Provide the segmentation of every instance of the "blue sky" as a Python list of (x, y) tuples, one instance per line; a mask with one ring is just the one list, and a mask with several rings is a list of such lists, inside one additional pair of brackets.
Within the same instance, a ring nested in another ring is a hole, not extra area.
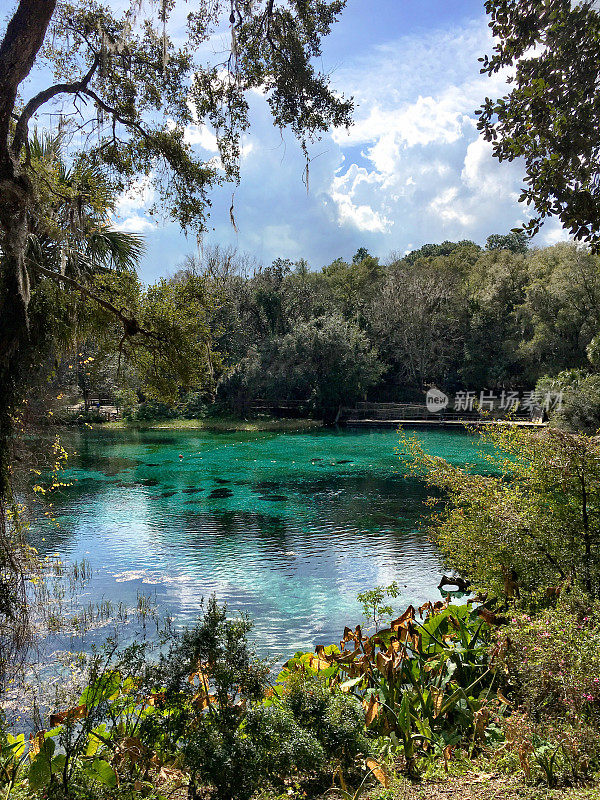
[[(329, 38), (324, 41), (323, 68), (331, 73), (333, 86), (356, 99), (355, 125), (348, 131), (332, 131), (312, 147), (309, 188), (302, 181), (304, 162), (295, 138), (273, 128), (265, 100), (258, 92), (251, 95), (252, 129), (245, 138), (240, 185), (217, 188), (213, 194), (209, 229), (203, 243), (232, 245), (267, 265), (275, 258), (305, 259), (316, 270), (339, 256), (350, 259), (360, 245), (385, 260), (393, 253), (402, 254), (427, 242), (468, 238), (483, 244), (490, 233), (505, 232), (527, 218), (527, 208), (517, 202), (522, 175), (520, 164), (498, 164), (476, 130), (474, 111), (486, 96), (498, 97), (505, 89), (504, 76), (481, 76), (477, 59), (492, 47), (482, 0), (349, 0), (345, 12)], [(144, 234), (147, 250), (140, 273), (146, 282), (174, 271), (186, 255), (199, 250), (195, 237), (185, 238), (176, 224), (158, 223), (146, 213), (152, 201), (152, 185), (142, 185), (119, 200), (119, 226)], [(214, 138), (208, 129), (199, 126), (188, 132), (193, 145), (207, 159), (215, 156)], [(555, 221), (548, 223), (534, 242), (540, 246), (567, 237)], [(233, 190), (237, 233), (230, 224), (229, 209)], [(0, 0), (6, 16), (12, 5)]]

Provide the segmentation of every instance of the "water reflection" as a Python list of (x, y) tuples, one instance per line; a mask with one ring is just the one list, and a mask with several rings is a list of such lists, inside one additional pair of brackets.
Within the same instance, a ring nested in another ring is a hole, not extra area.
[[(401, 474), (395, 451), (398, 436), (392, 431), (295, 434), (211, 434), (113, 431), (72, 434), (64, 443), (78, 452), (70, 461), (72, 484), (55, 503), (60, 529), (34, 531), (40, 552), (59, 552), (67, 559), (87, 558), (96, 572), (89, 588), (91, 598), (110, 597), (113, 601), (133, 602), (138, 592), (153, 589), (162, 608), (180, 622), (190, 621), (198, 614), (202, 597), (214, 592), (233, 609), (248, 611), (254, 619), (261, 652), (278, 655), (337, 638), (345, 625), (359, 621), (360, 611), (355, 596), (360, 590), (396, 580), (403, 591), (398, 605), (438, 597), (439, 566), (435, 549), (418, 524), (427, 492), (422, 484)], [(442, 431), (420, 433), (429, 449), (457, 463), (477, 460), (469, 437), (461, 433)]]

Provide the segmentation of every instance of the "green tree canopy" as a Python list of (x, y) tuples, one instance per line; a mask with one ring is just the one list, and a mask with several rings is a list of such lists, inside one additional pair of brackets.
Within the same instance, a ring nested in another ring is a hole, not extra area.
[(524, 231), (514, 231), (506, 235), (498, 234), (493, 234), (488, 237), (486, 241), (486, 250), (510, 250), (511, 252), (523, 254), (527, 252), (528, 248), (527, 236)]
[(533, 205), (536, 215), (525, 227), (531, 233), (537, 232), (543, 219), (554, 214), (577, 239), (588, 242), (595, 248), (600, 247), (600, 153), (597, 142), (600, 119), (600, 13), (592, 1), (577, 2), (570, 0), (486, 0), (485, 6), (490, 18), (490, 27), (496, 42), (493, 54), (482, 59), (482, 72), (491, 75), (507, 68), (514, 71), (508, 94), (496, 100), (487, 98), (479, 112), (478, 127), (492, 144), (494, 156), (503, 161), (523, 160), (525, 165), (524, 187), (519, 200)]
[(235, 398), (240, 391), (248, 398), (265, 398), (272, 401), (303, 401), (327, 423), (335, 422), (341, 406), (358, 401), (381, 376), (382, 367), (366, 336), (354, 325), (336, 316), (301, 322), (289, 333), (281, 337), (273, 337), (266, 342), (260, 352), (254, 351), (227, 377), (220, 388), (222, 397)]

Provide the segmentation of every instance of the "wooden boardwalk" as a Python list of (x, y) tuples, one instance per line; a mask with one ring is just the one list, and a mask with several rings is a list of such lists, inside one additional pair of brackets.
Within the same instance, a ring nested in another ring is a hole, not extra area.
[(482, 427), (498, 424), (523, 428), (543, 428), (547, 426), (548, 422), (535, 422), (530, 420), (486, 419), (446, 419), (432, 416), (428, 418), (396, 419), (370, 419), (366, 418), (356, 419), (350, 418), (344, 419), (343, 424), (349, 427), (407, 427), (422, 428), (431, 427), (435, 428), (446, 427)]
[(447, 427), (452, 428), (469, 426), (482, 427), (498, 424), (528, 428), (543, 428), (548, 424), (542, 421), (541, 413), (536, 416), (521, 414), (512, 416), (501, 412), (485, 414), (476, 411), (460, 412), (446, 410), (436, 413), (429, 411), (424, 404), (360, 402), (353, 408), (343, 408), (340, 422), (346, 426), (359, 427), (387, 427), (436, 428)]

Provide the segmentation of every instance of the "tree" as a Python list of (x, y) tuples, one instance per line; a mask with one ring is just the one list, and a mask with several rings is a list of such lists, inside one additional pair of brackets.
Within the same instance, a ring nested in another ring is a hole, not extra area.
[(428, 485), (443, 490), (445, 506), (433, 520), (434, 533), (447, 565), (470, 579), (479, 588), (510, 596), (519, 591), (530, 599), (547, 588), (566, 581), (597, 598), (600, 594), (600, 518), (597, 512), (600, 495), (600, 444), (596, 438), (549, 429), (536, 433), (509, 426), (497, 426), (482, 435), (488, 456), (489, 474), (477, 475), (425, 453), (417, 439), (403, 438), (404, 453), (412, 473), (425, 479)]
[(220, 388), (221, 396), (234, 400), (241, 409), (244, 400), (260, 397), (273, 401), (303, 401), (329, 425), (336, 421), (341, 407), (359, 400), (381, 375), (382, 367), (364, 334), (354, 325), (336, 316), (300, 322), (290, 333), (280, 337), (273, 337), (264, 342), (260, 351), (254, 350), (225, 379)]
[(486, 241), (486, 250), (508, 250), (514, 253), (521, 254), (525, 254), (528, 250), (527, 236), (524, 231), (514, 231), (506, 235), (496, 234), (489, 235)]
[[(290, 126), (306, 149), (307, 143), (332, 125), (348, 125), (352, 103), (332, 93), (326, 77), (315, 70), (314, 59), (321, 53), (321, 41), (345, 5), (345, 0), (299, 2), (203, 2), (187, 15), (187, 35), (181, 44), (171, 37), (169, 22), (177, 3), (162, 2), (155, 7), (157, 20), (138, 20), (135, 2), (120, 15), (97, 3), (20, 0), (0, 44), (0, 248), (0, 460), (4, 462), (19, 371), (37, 347), (30, 330), (29, 307), (32, 290), (40, 280), (40, 270), (26, 257), (38, 182), (54, 187), (45, 174), (37, 174), (31, 156), (30, 123), (51, 104), (60, 102), (61, 120), (73, 148), (71, 158), (103, 170), (110, 178), (113, 195), (143, 176), (152, 176), (157, 189), (158, 205), (187, 228), (204, 229), (209, 190), (216, 182), (236, 178), (241, 133), (248, 127), (247, 91), (257, 87), (266, 93), (276, 126)], [(208, 123), (215, 129), (222, 168), (195, 155), (186, 141), (187, 126)], [(225, 63), (207, 66), (200, 61), (201, 47), (228, 17), (232, 40), (231, 53)], [(34, 65), (42, 62), (54, 71), (55, 81), (21, 103), (19, 94)], [(71, 290), (79, 290), (57, 265), (43, 275)], [(125, 336), (141, 334), (139, 321), (124, 313), (120, 314)], [(6, 491), (6, 462), (0, 474), (0, 491)]]
[(490, 249), (481, 255), (469, 270), (466, 277), (468, 300), (468, 322), (460, 373), (464, 384), (469, 388), (519, 386), (522, 378), (524, 366), (519, 348), (523, 338), (521, 312), (529, 279), (527, 259), (506, 249)]
[(531, 235), (538, 231), (544, 218), (555, 215), (576, 238), (587, 242), (596, 250), (600, 245), (600, 151), (597, 145), (597, 134), (600, 122), (600, 14), (592, 1), (552, 0), (487, 0), (485, 6), (490, 18), (489, 24), (496, 42), (493, 55), (482, 58), (482, 72), (492, 75), (507, 68), (515, 72), (508, 94), (496, 100), (488, 98), (479, 111), (478, 127), (486, 140), (492, 142), (494, 156), (503, 162), (521, 158), (525, 163), (525, 184), (519, 200), (533, 205), (537, 215), (524, 227)]
[(466, 326), (466, 305), (464, 295), (464, 278), (461, 267), (456, 265), (448, 255), (407, 261), (403, 259), (390, 265), (383, 287), (373, 300), (368, 316), (370, 332), (374, 340), (379, 342), (385, 360), (392, 367), (395, 383), (407, 383), (421, 390), (430, 383), (438, 383), (446, 387), (455, 375), (462, 355)]
[(370, 256), (368, 250), (364, 247), (359, 247), (356, 252), (352, 259), (352, 264), (358, 264)]
[(544, 376), (536, 383), (536, 390), (542, 397), (549, 392), (561, 397), (560, 406), (551, 410), (550, 420), (553, 427), (559, 427), (574, 432), (584, 433), (590, 435), (597, 435), (600, 430), (600, 375), (592, 373), (579, 369), (571, 369), (559, 373), (554, 377)]
[(395, 261), (403, 260), (406, 264), (411, 265), (417, 260), (421, 258), (443, 256), (449, 255), (457, 251), (462, 252), (472, 250), (481, 251), (480, 247), (470, 240), (462, 240), (458, 242), (453, 242), (446, 240), (440, 244), (435, 244), (429, 243), (416, 250), (412, 251), (401, 258), (396, 257)]
[(555, 374), (561, 370), (588, 366), (587, 348), (600, 328), (600, 277), (598, 257), (573, 244), (560, 243), (552, 247), (533, 252), (527, 262), (529, 276), (524, 299), (517, 312), (522, 329), (522, 341), (519, 347), (521, 357), (525, 362), (530, 379), (535, 380), (545, 372)]

